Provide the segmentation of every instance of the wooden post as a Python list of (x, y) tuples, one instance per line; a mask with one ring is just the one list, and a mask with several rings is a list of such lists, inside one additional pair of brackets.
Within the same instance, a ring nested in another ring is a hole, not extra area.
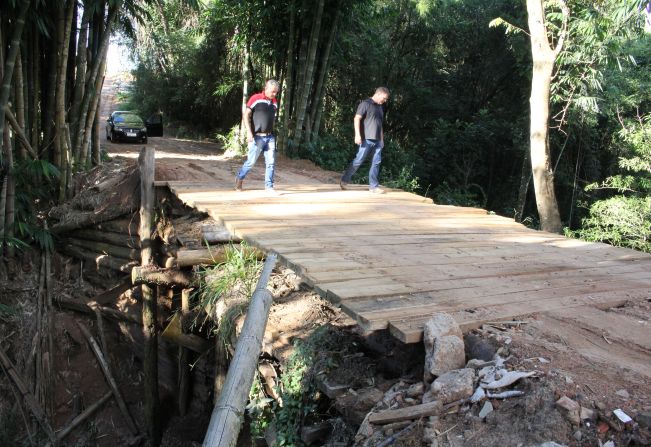
[[(190, 353), (187, 348), (180, 346), (179, 351), (179, 412), (181, 416), (185, 416), (188, 406), (191, 377), (191, 372), (189, 367)], [(181, 330), (184, 334), (187, 321), (190, 308), (189, 302), (191, 289), (183, 289), (181, 295)]]
[(212, 413), (209, 427), (203, 442), (204, 447), (220, 446), (225, 447), (235, 446), (243, 418), (243, 414), (254, 377), (265, 331), (268, 316), (273, 299), (266, 286), (278, 256), (274, 253), (268, 255), (259, 281), (250, 303), (242, 330), (236, 346), (235, 353), (227, 374), (223, 389)]
[[(144, 402), (145, 424), (147, 428), (149, 446), (158, 446), (160, 442), (158, 378), (157, 333), (157, 298), (154, 290), (144, 283), (141, 287), (142, 293), (142, 312), (144, 343)], [(153, 264), (153, 248), (152, 239), (154, 220), (154, 210), (155, 192), (154, 188), (155, 152), (152, 147), (143, 147), (138, 158), (140, 174), (140, 221), (139, 230), (141, 253), (141, 263), (143, 267)]]

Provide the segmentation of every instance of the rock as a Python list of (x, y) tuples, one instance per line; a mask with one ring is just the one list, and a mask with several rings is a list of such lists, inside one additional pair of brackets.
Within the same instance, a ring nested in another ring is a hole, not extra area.
[(463, 337), (466, 352), (469, 359), (478, 359), (487, 362), (493, 359), (496, 351), (495, 347), (489, 342), (473, 334), (468, 334)]
[(644, 411), (646, 412), (641, 412), (637, 414), (636, 419), (637, 423), (642, 427), (647, 429), (651, 429), (651, 412), (648, 412)]
[(323, 392), (326, 396), (332, 400), (344, 394), (350, 387), (349, 385), (345, 384), (339, 384), (331, 382), (331, 380), (326, 377), (322, 375), (318, 375), (315, 380), (318, 389)]
[(426, 353), (424, 377), (426, 383), (430, 383), (434, 377), (437, 377), (449, 371), (463, 368), (465, 364), (465, 353), (463, 340), (456, 336), (443, 336), (436, 339), (432, 350)]
[(583, 420), (593, 420), (593, 421), (597, 419), (597, 412), (594, 410), (583, 407), (580, 407), (580, 419)]
[(310, 445), (323, 440), (327, 438), (332, 431), (332, 425), (328, 422), (323, 422), (321, 423), (302, 427), (300, 433), (301, 439), (306, 445)]
[(478, 415), (480, 419), (484, 419), (493, 411), (493, 407), (490, 401), (487, 401), (483, 406)]
[(407, 396), (412, 397), (419, 397), (423, 395), (425, 391), (425, 385), (422, 381), (412, 385), (408, 388), (406, 392)]
[(462, 331), (452, 316), (449, 314), (442, 312), (434, 315), (428, 320), (423, 329), (423, 342), (425, 347), (426, 353), (430, 351), (434, 348), (434, 342), (438, 339), (445, 336), (455, 336), (461, 340), (463, 339)]
[(580, 425), (580, 408), (579, 404), (566, 396), (562, 396), (556, 403), (557, 406), (565, 410), (565, 414), (569, 421), (575, 425)]
[(264, 437), (267, 444), (271, 446), (276, 444), (277, 436), (275, 424), (276, 423), (272, 422), (266, 427), (264, 434)]
[(581, 431), (582, 430), (577, 430), (573, 435), (573, 436), (577, 442), (580, 442), (582, 440), (583, 434)]
[(495, 361), (485, 361), (478, 359), (472, 358), (467, 362), (466, 367), (467, 368), (472, 368), (478, 370), (484, 368), (484, 367), (493, 366), (495, 365)]
[(444, 404), (467, 398), (473, 395), (475, 374), (474, 369), (465, 368), (457, 370), (450, 371), (438, 377), (432, 384), (429, 391), (423, 397), (423, 402), (428, 401), (439, 400)]
[(360, 425), (364, 420), (367, 414), (375, 405), (379, 401), (383, 398), (384, 393), (375, 387), (371, 387), (355, 391), (350, 391), (339, 397), (335, 401), (335, 408), (348, 420), (353, 424)]
[(624, 389), (621, 389), (617, 391), (616, 390), (615, 394), (625, 399), (629, 399), (630, 397), (629, 393)]

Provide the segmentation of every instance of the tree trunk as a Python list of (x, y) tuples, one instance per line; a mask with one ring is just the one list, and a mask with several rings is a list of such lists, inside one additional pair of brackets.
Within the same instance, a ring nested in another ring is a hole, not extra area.
[(323, 51), (322, 60), (320, 64), (321, 69), (315, 91), (314, 99), (309, 118), (311, 123), (312, 135), (307, 136), (309, 142), (314, 137), (318, 137), (320, 124), (325, 81), (330, 63), (330, 56), (332, 52), (333, 45), (337, 32), (338, 23), (341, 15), (339, 7), (338, 7), (334, 17), (331, 30), (325, 50)]
[(95, 84), (92, 88), (95, 93), (92, 98), (90, 110), (86, 119), (85, 126), (83, 133), (82, 144), (79, 152), (79, 165), (83, 167), (87, 166), (88, 155), (91, 138), (91, 131), (97, 115), (99, 100), (100, 102), (101, 92), (104, 80), (104, 76), (106, 65), (106, 57), (108, 49), (108, 45), (105, 49), (104, 54), (100, 55), (101, 59), (100, 69)]
[(530, 103), (530, 132), (531, 160), (536, 200), (542, 230), (557, 233), (562, 229), (554, 187), (554, 175), (551, 168), (550, 153), (548, 143), (548, 130), (550, 87), (554, 64), (557, 52), (550, 47), (545, 24), (543, 0), (527, 0), (528, 21), (530, 31), (533, 63), (532, 84)]
[(297, 148), (301, 146), (303, 135), (303, 127), (308, 104), (311, 96), (314, 77), (314, 68), (319, 40), (319, 36), (323, 12), (324, 0), (319, 0), (318, 6), (315, 13), (312, 31), (310, 37), (305, 73), (305, 79), (302, 87), (302, 91), (296, 114), (296, 124), (294, 136), (294, 143)]
[[(107, 52), (111, 31), (117, 18), (120, 9), (123, 1), (119, 0), (111, 7), (110, 7), (105, 29), (103, 31), (96, 55), (92, 62), (92, 67), (87, 80), (87, 84), (82, 102), (80, 107), (79, 122), (87, 122), (87, 117), (89, 112), (92, 96), (101, 93), (88, 86), (95, 86), (99, 73), (102, 60), (105, 60), (105, 56)], [(83, 139), (83, 130), (80, 130), (74, 137), (73, 146), (75, 153), (79, 153), (82, 149)], [(93, 115), (96, 111), (92, 110)]]
[[(26, 16), (30, 5), (30, 0), (23, 0), (20, 4), (20, 9), (13, 28), (9, 48), (3, 68), (2, 84), (0, 87), (0, 135), (3, 135), (5, 130), (5, 107), (8, 104), (11, 88), (15, 62), (19, 51), (21, 38)], [(4, 155), (6, 156), (8, 152), (5, 147)]]
[(87, 63), (87, 49), (89, 25), (92, 9), (90, 8), (85, 8), (80, 26), (78, 40), (76, 60), (76, 73), (72, 103), (69, 113), (69, 121), (71, 125), (71, 129), (72, 135), (76, 135), (79, 129), (79, 111), (84, 93)]
[[(24, 87), (23, 66), (20, 51), (16, 59), (15, 72), (15, 85), (14, 83), (15, 91), (15, 102), (16, 120), (18, 125), (23, 132), (25, 131), (25, 108)], [(23, 160), (27, 158), (27, 153), (24, 145), (19, 143), (17, 152), (19, 160)]]
[(250, 62), (250, 46), (248, 34), (247, 33), (244, 49), (244, 56), (242, 72), (243, 85), (241, 107), (241, 118), (239, 136), (240, 143), (244, 144), (247, 140), (247, 135), (244, 114), (246, 108), (249, 95), (250, 84), (249, 80), (250, 76), (249, 68)]
[(530, 151), (524, 151), (523, 163), (522, 164), (520, 184), (518, 192), (518, 196), (516, 204), (516, 210), (514, 220), (521, 223), (524, 218), (524, 211), (526, 203), (526, 199), (532, 175), (531, 170)]
[(72, 168), (70, 156), (70, 148), (67, 143), (66, 132), (65, 128), (66, 124), (66, 81), (67, 75), (69, 43), (71, 34), (73, 13), (76, 6), (76, 0), (69, 0), (65, 7), (65, 16), (59, 16), (57, 35), (59, 36), (59, 43), (60, 56), (58, 62), (58, 68), (57, 85), (55, 99), (56, 105), (55, 124), (56, 128), (55, 147), (55, 152), (59, 154), (58, 165), (61, 171), (59, 190), (59, 203), (65, 200), (67, 185), (67, 181)]
[[(0, 199), (0, 205), (4, 205), (3, 233), (6, 241), (13, 238), (14, 232), (15, 197), (15, 180), (13, 176), (13, 150), (8, 129), (5, 129), (5, 108), (8, 103), (11, 90), (12, 78), (15, 71), (14, 67), (19, 51), (21, 38), (26, 16), (30, 5), (30, 0), (25, 0), (20, 3), (20, 8), (12, 32), (9, 49), (6, 58), (0, 57), (0, 65), (4, 59), (2, 71), (2, 84), (0, 88), (0, 136), (2, 140), (2, 153), (4, 160), (1, 170), (5, 177), (6, 187), (3, 183), (3, 195)], [(13, 245), (9, 245), (6, 252), (9, 257), (13, 256)], [(0, 36), (0, 43), (4, 46), (2, 38)], [(2, 57), (4, 51), (0, 51)]]
[(296, 35), (296, 28), (295, 24), (296, 12), (295, 0), (290, 3), (290, 24), (287, 57), (287, 67), (285, 85), (282, 95), (281, 102), (283, 126), (282, 125), (278, 143), (279, 153), (286, 154), (287, 149), (287, 141), (289, 134), (292, 96), (294, 89), (294, 50)]
[(101, 139), (102, 135), (101, 128), (101, 92), (104, 81), (103, 77), (102, 83), (102, 87), (100, 87), (100, 95), (99, 93), (95, 112), (95, 116), (93, 129), (93, 133), (91, 155), (91, 162), (92, 166), (98, 166), (101, 162)]
[(29, 111), (30, 134), (29, 135), (31, 146), (38, 151), (40, 140), (40, 127), (38, 117), (39, 117), (38, 110), (41, 105), (40, 100), (40, 49), (39, 45), (40, 39), (36, 29), (36, 25), (32, 26), (31, 46), (31, 58), (28, 58), (30, 69), (30, 75), (28, 80), (29, 92), (28, 98), (30, 102)]

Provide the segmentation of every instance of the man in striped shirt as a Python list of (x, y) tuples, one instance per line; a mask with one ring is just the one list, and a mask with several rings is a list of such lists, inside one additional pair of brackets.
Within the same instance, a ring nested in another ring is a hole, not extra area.
[(276, 98), (279, 91), (279, 83), (273, 79), (268, 79), (265, 84), (264, 91), (253, 95), (248, 100), (244, 114), (244, 121), (247, 133), (248, 149), (248, 157), (236, 176), (236, 190), (241, 191), (244, 179), (262, 153), (265, 158), (265, 188), (267, 192), (274, 193), (274, 174), (276, 139), (273, 130), (275, 117), (278, 106)]

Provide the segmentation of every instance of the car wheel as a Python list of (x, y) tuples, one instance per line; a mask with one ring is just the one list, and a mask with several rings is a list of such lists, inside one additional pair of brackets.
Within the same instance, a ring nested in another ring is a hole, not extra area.
[(110, 136), (107, 130), (106, 132), (106, 140), (110, 141)]

